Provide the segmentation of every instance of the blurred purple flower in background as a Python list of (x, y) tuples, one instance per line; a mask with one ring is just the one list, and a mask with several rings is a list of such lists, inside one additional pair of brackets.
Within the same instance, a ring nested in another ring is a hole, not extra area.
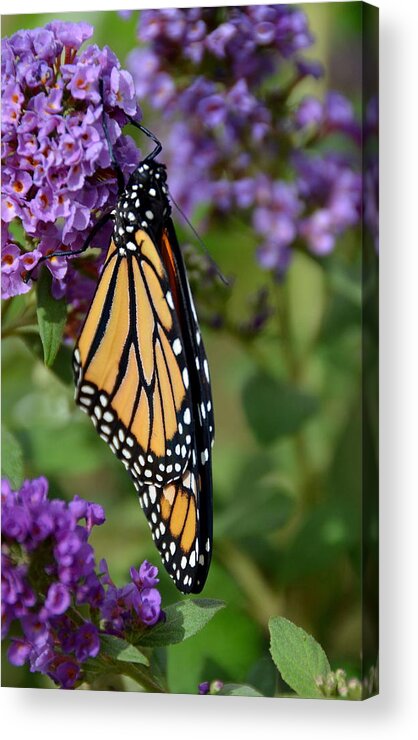
[[(258, 241), (257, 258), (262, 268), (272, 270), (279, 279), (284, 275), (291, 261), (293, 247), (297, 243), (318, 255), (325, 255), (334, 249), (337, 237), (360, 220), (361, 184), (359, 151), (360, 129), (350, 102), (337, 91), (329, 92), (323, 102), (312, 96), (304, 98), (295, 106), (291, 95), (299, 83), (308, 76), (318, 80), (322, 73), (321, 65), (301, 55), (313, 42), (306, 15), (295, 6), (264, 5), (222, 8), (142, 10), (138, 25), (138, 38), (142, 46), (129, 54), (128, 63), (137, 93), (161, 113), (165, 157), (169, 163), (171, 193), (190, 217), (200, 203), (209, 203), (212, 214), (219, 217), (238, 210), (245, 211)], [(337, 162), (324, 150), (328, 136), (340, 134), (352, 142), (353, 157)]]
[[(58, 249), (70, 250), (80, 247), (100, 214), (112, 208), (116, 198), (117, 186), (102, 125), (102, 108), (97, 81), (102, 78), (110, 138), (126, 175), (130, 173), (139, 160), (139, 153), (132, 139), (121, 135), (121, 128), (126, 122), (126, 113), (133, 116), (139, 113), (131, 75), (120, 67), (119, 61), (110, 49), (90, 45), (82, 51), (79, 47), (94, 33), (90, 24), (55, 21), (45, 27), (29, 31), (21, 31), (2, 41), (2, 294), (4, 298), (26, 292), (31, 288), (22, 281), (22, 273), (36, 266), (40, 257)], [(46, 263), (54, 278), (53, 290), (56, 296), (67, 293), (75, 307), (81, 299), (80, 293), (73, 290), (73, 282), (78, 280), (77, 274), (67, 259), (53, 258)], [(10, 231), (8, 226), (15, 218), (20, 220), (27, 238), (24, 246)], [(94, 288), (94, 281), (84, 281), (83, 296), (85, 306)], [(104, 230), (95, 240), (96, 246), (106, 246), (108, 231)]]
[[(330, 254), (345, 231), (357, 225), (361, 217), (360, 128), (350, 101), (333, 89), (321, 100), (312, 95), (298, 95), (298, 85), (309, 77), (316, 81), (322, 74), (321, 64), (303, 54), (314, 42), (305, 13), (293, 5), (145, 10), (139, 14), (138, 37), (141, 45), (130, 52), (125, 71), (109, 47), (81, 46), (94, 32), (88, 24), (56, 21), (34, 31), (20, 31), (3, 41), (2, 102), (2, 289), (4, 299), (28, 291), (32, 287), (22, 280), (26, 272), (36, 267), (40, 258), (57, 250), (79, 248), (100, 216), (114, 207), (117, 186), (104, 134), (98, 80), (102, 78), (110, 138), (126, 177), (138, 162), (140, 153), (131, 138), (120, 133), (129, 116), (139, 116), (137, 97), (158, 111), (160, 133), (169, 170), (170, 192), (201, 233), (235, 214), (252, 229), (256, 257), (260, 266), (282, 280), (297, 248), (321, 257)], [(93, 293), (110, 234), (110, 223), (92, 241), (102, 249), (100, 257), (86, 257), (81, 261), (52, 256), (46, 263), (53, 277), (53, 295), (66, 297), (69, 308), (66, 336), (75, 337)], [(377, 244), (376, 168), (369, 168), (365, 184), (369, 194), (365, 216)], [(343, 155), (336, 156), (336, 137), (344, 137)]]
[[(138, 570), (131, 568), (131, 583), (118, 589), (110, 578), (106, 562), (102, 561), (97, 575), (94, 551), (88, 540), (92, 527), (104, 523), (105, 515), (101, 506), (75, 496), (68, 504), (61, 500), (48, 498), (48, 483), (44, 477), (24, 482), (19, 491), (13, 491), (6, 480), (2, 480), (2, 639), (12, 632), (8, 655), (10, 662), (17, 666), (29, 663), (31, 671), (45, 673), (62, 688), (72, 688), (82, 676), (82, 664), (99, 653), (101, 631), (122, 636), (128, 631), (141, 630), (154, 624), (161, 618), (161, 597), (156, 587), (158, 569), (145, 560)], [(81, 616), (82, 606), (88, 607), (93, 620)]]

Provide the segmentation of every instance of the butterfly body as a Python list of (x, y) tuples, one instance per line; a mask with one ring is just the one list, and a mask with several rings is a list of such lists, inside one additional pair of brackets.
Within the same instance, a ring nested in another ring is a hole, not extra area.
[(93, 300), (74, 350), (73, 361), (77, 403), (90, 417), (98, 433), (122, 462), (131, 476), (163, 563), (179, 589), (184, 592), (199, 592), (205, 583), (210, 563), (212, 544), (212, 499), (211, 450), (214, 434), (214, 424), (208, 365), (182, 255), (171, 219), (165, 167), (148, 157), (133, 172), (112, 213), (114, 228), (111, 242)]
[(166, 167), (152, 160), (149, 162), (145, 161), (133, 172), (125, 189), (120, 195), (114, 212), (114, 222), (113, 239), (121, 254), (125, 251), (133, 233), (140, 228), (148, 232), (155, 243), (159, 243), (164, 226), (171, 212), (166, 183)]

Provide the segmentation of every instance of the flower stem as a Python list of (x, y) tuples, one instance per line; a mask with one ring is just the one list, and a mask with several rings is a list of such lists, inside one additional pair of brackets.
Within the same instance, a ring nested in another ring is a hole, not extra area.
[(282, 595), (278, 593), (276, 589), (272, 589), (264, 577), (262, 572), (250, 558), (236, 545), (224, 540), (218, 545), (218, 551), (222, 562), (240, 586), (243, 592), (247, 595), (249, 602), (249, 609), (257, 621), (264, 627), (271, 615), (283, 613), (284, 605)]

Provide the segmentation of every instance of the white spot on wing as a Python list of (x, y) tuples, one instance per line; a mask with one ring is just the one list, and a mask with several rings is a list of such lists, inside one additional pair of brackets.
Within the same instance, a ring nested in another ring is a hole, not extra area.
[(182, 350), (182, 346), (180, 340), (177, 338), (176, 338), (173, 343), (173, 351), (176, 356), (178, 356), (181, 352)]

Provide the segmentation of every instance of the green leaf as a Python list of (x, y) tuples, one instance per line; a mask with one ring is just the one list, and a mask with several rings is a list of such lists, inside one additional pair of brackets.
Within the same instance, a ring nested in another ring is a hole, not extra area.
[(142, 687), (147, 690), (153, 692), (163, 692), (165, 689), (156, 676), (153, 675), (149, 669), (141, 664), (130, 661), (129, 662), (100, 653), (96, 658), (90, 659), (83, 663), (83, 672), (85, 679), (88, 683), (94, 683), (102, 681), (107, 676), (123, 675), (132, 679)]
[(276, 667), (273, 662), (270, 655), (265, 654), (251, 667), (247, 675), (246, 679), (250, 685), (257, 689), (264, 696), (273, 697), (276, 693), (278, 681), (278, 675)]
[(24, 474), (23, 457), (21, 449), (18, 442), (12, 433), (2, 424), (1, 433), (1, 445), (2, 449), (1, 470), (2, 476), (8, 479), (13, 489), (19, 488), (23, 481)]
[(325, 288), (326, 278), (322, 264), (315, 262), (306, 254), (295, 252), (295, 258), (292, 262), (292, 268), (288, 273), (286, 279), (277, 289), (284, 292), (288, 303), (289, 321), (292, 340), (295, 349), (300, 354), (310, 350), (319, 330), (326, 303), (327, 292)]
[(295, 386), (278, 381), (268, 375), (260, 373), (253, 376), (245, 385), (243, 391), (243, 406), (249, 424), (255, 436), (261, 444), (269, 444), (281, 437), (295, 434), (303, 425), (318, 409), (318, 400), (313, 396), (301, 391)]
[(342, 555), (351, 551), (358, 553), (360, 531), (361, 533), (360, 513), (353, 502), (330, 499), (324, 502), (306, 512), (284, 553), (279, 568), (280, 581), (286, 584), (293, 583), (300, 579), (334, 566)]
[(218, 538), (228, 537), (236, 540), (255, 536), (259, 538), (286, 524), (294, 510), (294, 499), (277, 483), (276, 461), (272, 462), (271, 456), (259, 452), (255, 455), (248, 456), (244, 462), (238, 474), (233, 480), (230, 487), (234, 494), (226, 506), (216, 512), (216, 530)]
[(100, 637), (101, 647), (104, 653), (117, 660), (132, 663), (139, 663), (148, 666), (149, 662), (148, 658), (135, 646), (124, 640), (115, 636), (109, 635), (101, 635)]
[(165, 609), (165, 621), (158, 624), (139, 638), (138, 643), (143, 646), (161, 646), (179, 643), (194, 635), (202, 629), (214, 617), (217, 612), (225, 606), (224, 602), (218, 600), (202, 599), (191, 599), (173, 604)]
[(262, 697), (263, 695), (251, 686), (243, 684), (238, 684), (230, 683), (224, 685), (222, 689), (218, 693), (219, 695), (228, 696), (235, 696), (258, 697)]
[[(236, 496), (236, 506), (230, 506), (218, 515), (216, 521), (216, 530), (219, 537), (227, 536), (234, 539), (243, 538), (258, 535), (264, 535), (282, 526), (287, 522), (294, 507), (294, 502), (286, 492), (275, 486), (254, 486), (252, 499)], [(241, 489), (237, 488), (238, 494)]]
[(315, 680), (318, 676), (326, 676), (331, 669), (325, 652), (312, 636), (283, 617), (274, 617), (269, 620), (269, 626), (271, 639), (270, 648), (271, 655), (283, 679), (301, 698), (314, 698), (324, 696), (316, 685)]
[(55, 300), (51, 294), (52, 278), (51, 274), (45, 267), (41, 272), (37, 286), (37, 313), (39, 329), (44, 351), (44, 364), (50, 368), (53, 364), (60, 347), (66, 320), (67, 310), (65, 299)]

